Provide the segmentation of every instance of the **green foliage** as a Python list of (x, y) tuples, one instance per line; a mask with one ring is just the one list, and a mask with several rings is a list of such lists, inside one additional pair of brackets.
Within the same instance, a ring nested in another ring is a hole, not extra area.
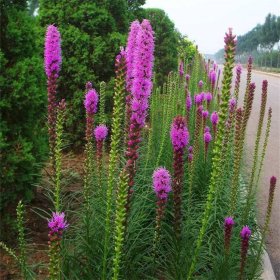
[(179, 41), (178, 34), (175, 30), (174, 23), (170, 20), (168, 16), (163, 10), (157, 9), (145, 9), (146, 18), (150, 20), (152, 26), (155, 33), (155, 61), (154, 63), (155, 79), (158, 86), (162, 86), (169, 72), (176, 70), (177, 66), (177, 58), (178, 54), (177, 49), (179, 45)]
[(45, 86), (45, 82), (42, 65), (42, 58), (40, 58), (38, 47), (34, 39), (37, 35), (35, 27), (36, 24), (33, 18), (29, 16), (26, 10), (26, 1), (17, 1), (17, 5), (11, 1), (4, 1), (4, 5), (1, 4), (1, 39), (0, 62), (1, 66), (0, 81), (1, 98), (0, 105), (1, 116), (0, 121), (0, 128), (1, 132), (0, 136), (1, 160), (1, 181), (2, 193), (0, 201), (0, 212), (9, 204), (15, 202), (19, 197), (29, 201), (33, 196), (34, 184), (38, 179), (41, 166), (40, 164), (46, 155), (47, 149), (46, 133), (44, 115), (46, 101)]

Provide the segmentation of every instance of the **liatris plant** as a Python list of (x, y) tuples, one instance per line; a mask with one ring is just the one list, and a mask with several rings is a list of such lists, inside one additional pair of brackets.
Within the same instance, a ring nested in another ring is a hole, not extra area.
[(103, 145), (106, 138), (108, 134), (108, 129), (106, 126), (106, 125), (101, 124), (94, 129), (94, 134), (96, 141), (96, 155), (97, 159), (98, 171), (99, 180), (101, 180), (102, 159), (103, 149)]
[(204, 159), (206, 163), (208, 149), (209, 147), (210, 141), (211, 143), (212, 138), (211, 134), (208, 127), (205, 128), (207, 128), (204, 133)]
[(19, 251), (19, 255), (18, 259), (21, 269), (21, 273), (23, 278), (26, 279), (28, 278), (28, 273), (26, 259), (26, 244), (25, 235), (24, 230), (25, 232), (24, 221), (24, 214), (25, 210), (22, 201), (19, 201), (19, 202), (16, 209), (17, 215), (17, 223), (18, 237)]
[(231, 200), (230, 198), (231, 203), (230, 214), (233, 215), (236, 206), (237, 194), (239, 182), (239, 164), (240, 164), (239, 160), (241, 151), (240, 152), (240, 147), (242, 144), (242, 125), (244, 114), (244, 112), (242, 108), (238, 108), (236, 112), (236, 121), (235, 130), (234, 149), (233, 170), (233, 174), (231, 184)]
[(188, 151), (188, 161), (189, 165), (191, 165), (193, 158), (193, 147), (191, 146), (189, 146)]
[(203, 81), (201, 79), (198, 83), (199, 92), (202, 92), (203, 85)]
[(201, 228), (197, 239), (195, 252), (194, 252), (191, 264), (188, 275), (188, 280), (191, 279), (196, 266), (197, 259), (202, 243), (204, 235), (206, 231), (209, 218), (212, 208), (214, 196), (215, 196), (216, 184), (217, 181), (220, 176), (222, 168), (221, 169), (222, 147), (225, 128), (225, 122), (227, 117), (228, 111), (228, 104), (230, 97), (230, 91), (232, 80), (232, 70), (234, 66), (234, 57), (236, 44), (235, 35), (234, 37), (230, 28), (225, 37), (225, 57), (224, 72), (222, 84), (222, 102), (220, 106), (219, 116), (220, 120), (219, 125), (219, 129), (217, 134), (217, 138), (215, 142), (215, 147), (214, 147), (212, 160), (213, 162), (211, 175), (210, 184), (205, 207), (202, 222)]
[(266, 106), (267, 94), (267, 88), (268, 84), (267, 80), (264, 80), (262, 86), (262, 95), (260, 112), (258, 124), (257, 132), (254, 151), (253, 164), (250, 178), (248, 187), (248, 191), (246, 201), (246, 205), (243, 218), (243, 223), (246, 223), (248, 217), (252, 199), (252, 190), (254, 182), (258, 159), (259, 153), (259, 147), (260, 139), (262, 131), (263, 124)]
[(114, 248), (113, 269), (113, 273), (112, 280), (117, 280), (119, 276), (121, 262), (122, 252), (124, 242), (125, 226), (126, 217), (127, 215), (125, 205), (126, 207), (127, 202), (128, 180), (128, 175), (124, 169), (120, 175), (120, 178), (117, 195), (116, 204), (115, 221), (115, 225), (114, 242), (115, 240)]
[(126, 52), (126, 89), (128, 93), (126, 97), (126, 133), (128, 134), (131, 115), (131, 106), (132, 94), (131, 96), (132, 87), (135, 76), (134, 67), (136, 59), (137, 45), (137, 39), (139, 31), (141, 31), (141, 26), (138, 20), (131, 22), (130, 31), (128, 37), (127, 44), (125, 52)]
[(57, 28), (53, 25), (49, 25), (46, 32), (45, 43), (44, 60), (45, 68), (45, 72), (47, 76), (48, 94), (48, 124), (49, 140), (50, 156), (53, 167), (55, 166), (54, 159), (55, 140), (56, 136), (55, 132), (56, 120), (56, 97), (57, 79), (59, 75), (60, 68), (62, 60), (61, 51), (60, 34)]
[(253, 63), (253, 59), (251, 56), (248, 58), (247, 69), (247, 75), (246, 88), (244, 100), (244, 108), (246, 108), (246, 104), (248, 96), (250, 84), (251, 84), (252, 69)]
[(190, 123), (189, 122), (191, 109), (192, 107), (192, 98), (189, 92), (188, 92), (186, 100), (186, 107), (187, 111), (186, 112), (186, 124)]
[(59, 103), (57, 109), (56, 131), (55, 156), (55, 186), (54, 199), (55, 211), (60, 211), (61, 205), (61, 177), (62, 169), (61, 171), (62, 161), (62, 155), (63, 141), (62, 137), (63, 133), (63, 127), (65, 119), (66, 103), (64, 99), (62, 99)]
[(89, 87), (87, 82), (87, 84), (86, 88), (90, 88), (85, 95), (84, 104), (86, 111), (86, 137), (85, 156), (86, 156), (85, 160), (85, 164), (84, 187), (84, 196), (86, 204), (88, 204), (89, 198), (89, 188), (91, 177), (91, 173), (93, 166), (93, 161), (92, 163), (93, 155), (93, 151), (92, 134), (94, 122), (94, 115), (97, 111), (99, 98), (97, 93), (94, 88)]
[(187, 73), (185, 77), (186, 83), (186, 87), (189, 88), (190, 79), (190, 75), (188, 74)]
[(275, 190), (277, 180), (275, 176), (272, 176), (270, 179), (270, 185), (268, 202), (267, 209), (266, 213), (265, 220), (262, 232), (262, 238), (260, 243), (259, 246), (257, 257), (255, 258), (255, 262), (253, 274), (252, 278), (253, 278), (258, 264), (260, 258), (263, 251), (263, 247), (264, 241), (269, 229), (269, 227), (271, 215), (273, 203)]
[(69, 225), (67, 223), (65, 219), (65, 215), (62, 211), (61, 213), (56, 212), (52, 214), (52, 218), (50, 219), (48, 223), (49, 231), (49, 256), (50, 260), (49, 267), (49, 279), (54, 280), (61, 279), (61, 253), (60, 255), (61, 247), (61, 242), (64, 231), (66, 230)]
[(217, 131), (217, 127), (219, 120), (219, 116), (217, 112), (215, 110), (211, 115), (210, 119), (212, 124), (213, 130), (214, 142), (216, 137)]
[(224, 221), (224, 241), (225, 251), (226, 255), (229, 255), (230, 248), (230, 244), (232, 232), (233, 224), (234, 226), (234, 221), (232, 217), (226, 217)]
[(196, 106), (200, 106), (201, 105), (203, 101), (204, 95), (200, 93), (201, 94), (196, 94), (194, 97), (195, 102)]
[(86, 111), (87, 116), (86, 117), (86, 138), (87, 142), (91, 141), (93, 128), (94, 116), (94, 115), (97, 111), (99, 98), (97, 93), (96, 90), (91, 88), (91, 89), (87, 91), (86, 96), (85, 94), (84, 104)]
[(246, 262), (247, 254), (249, 246), (249, 240), (251, 235), (251, 231), (249, 227), (248, 226), (244, 226), (241, 231), (240, 235), (242, 240), (241, 247), (241, 254), (240, 269), (239, 280), (245, 279), (244, 278), (244, 271)]
[(234, 97), (236, 100), (237, 103), (238, 101), (239, 95), (240, 79), (241, 79), (242, 67), (239, 63), (236, 67), (236, 75), (235, 82), (234, 93)]
[(211, 91), (214, 95), (215, 84), (216, 82), (216, 74), (215, 70), (212, 69), (210, 72), (209, 79), (210, 77)]
[(180, 77), (183, 77), (184, 75), (184, 66), (183, 61), (180, 61), (179, 68), (179, 73)]
[(100, 84), (100, 93), (99, 110), (99, 123), (104, 124), (106, 124), (105, 109), (105, 104), (106, 88), (106, 84), (103, 80)]
[(204, 99), (206, 100), (207, 106), (207, 110), (211, 109), (210, 108), (210, 104), (212, 100), (212, 94), (209, 92), (208, 92), (204, 94)]
[(127, 212), (129, 208), (130, 198), (133, 191), (132, 188), (134, 184), (134, 178), (136, 170), (135, 168), (135, 164), (138, 157), (138, 152), (139, 144), (141, 141), (141, 129), (144, 127), (148, 108), (148, 103), (152, 88), (152, 72), (154, 56), (153, 54), (154, 50), (154, 37), (152, 28), (148, 20), (144, 20), (141, 24), (141, 28), (138, 32), (136, 42), (136, 48), (134, 68), (134, 77), (131, 90), (132, 94), (131, 108), (132, 112), (131, 114), (127, 146), (126, 157), (127, 158), (126, 169), (129, 175), (129, 188), (127, 200)]
[(190, 93), (188, 93), (186, 99), (186, 123), (188, 126), (189, 122), (190, 115), (192, 104), (192, 99)]
[(261, 154), (259, 167), (257, 176), (256, 185), (257, 187), (259, 182), (260, 176), (260, 174), (262, 169), (265, 156), (266, 152), (266, 150), (270, 133), (271, 124), (272, 114), (272, 108), (270, 107), (269, 106), (268, 115), (266, 129), (264, 142), (262, 152)]
[(209, 115), (209, 112), (207, 110), (203, 110), (202, 113), (202, 130), (203, 132), (206, 126), (207, 119)]
[(115, 62), (115, 71), (116, 75), (115, 82), (114, 104), (112, 121), (111, 130), (111, 144), (109, 156), (108, 175), (108, 183), (106, 195), (106, 207), (105, 230), (102, 269), (102, 279), (104, 280), (107, 278), (106, 275), (109, 241), (111, 226), (112, 207), (113, 191), (115, 175), (117, 168), (118, 159), (120, 156), (121, 147), (120, 146), (121, 142), (122, 128), (122, 120), (124, 116), (124, 108), (123, 104), (125, 100), (125, 91), (126, 57), (126, 53), (122, 50), (117, 56)]
[(154, 239), (154, 252), (156, 256), (156, 251), (160, 237), (161, 222), (164, 215), (164, 213), (168, 196), (168, 194), (171, 190), (171, 177), (169, 173), (169, 171), (162, 167), (156, 169), (153, 174), (153, 188), (156, 194), (157, 198), (156, 220), (155, 234)]
[(183, 160), (184, 149), (189, 141), (189, 133), (185, 124), (184, 118), (178, 115), (173, 121), (170, 133), (171, 140), (173, 148), (173, 158), (174, 178), (173, 182), (174, 202), (174, 228), (176, 236), (179, 237), (181, 229), (181, 220), (182, 212), (181, 214), (182, 201), (183, 173), (184, 175)]

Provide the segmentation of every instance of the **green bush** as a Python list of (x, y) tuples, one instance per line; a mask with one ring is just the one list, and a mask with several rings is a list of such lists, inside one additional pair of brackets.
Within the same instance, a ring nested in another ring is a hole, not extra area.
[(27, 12), (24, 0), (21, 5), (13, 3), (13, 1), (5, 1), (1, 7), (1, 35), (0, 68), (1, 68), (0, 79), (1, 98), (0, 105), (1, 116), (0, 121), (1, 175), (1, 187), (0, 210), (2, 214), (9, 204), (14, 203), (17, 199), (22, 198), (29, 201), (32, 197), (34, 186), (39, 176), (42, 162), (47, 152), (47, 142), (45, 126), (46, 96), (44, 72), (43, 68), (42, 59), (35, 41), (36, 36), (35, 21)]

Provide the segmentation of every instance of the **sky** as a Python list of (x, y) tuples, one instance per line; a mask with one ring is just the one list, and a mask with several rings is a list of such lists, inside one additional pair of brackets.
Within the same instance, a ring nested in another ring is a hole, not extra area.
[(233, 34), (242, 35), (249, 31), (259, 23), (264, 23), (266, 15), (270, 13), (280, 16), (280, 0), (146, 0), (145, 8), (159, 8), (164, 10), (168, 15), (170, 19), (174, 22), (175, 26), (182, 34), (186, 35), (198, 45), (200, 51), (205, 54), (213, 54), (223, 47), (223, 40), (225, 32), (231, 27), (233, 28)]

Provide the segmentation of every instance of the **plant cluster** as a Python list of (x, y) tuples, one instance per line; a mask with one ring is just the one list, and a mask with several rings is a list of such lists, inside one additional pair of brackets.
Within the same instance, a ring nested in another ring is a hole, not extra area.
[[(84, 178), (84, 190), (70, 196), (63, 193), (61, 186), (61, 148), (63, 137), (62, 123), (65, 118), (65, 100), (59, 101), (55, 91), (61, 58), (60, 53), (60, 38), (58, 28), (52, 25), (48, 27), (45, 46), (45, 62), (49, 93), (49, 106), (53, 106), (48, 112), (49, 128), (49, 140), (55, 185), (50, 191), (54, 206), (48, 219), (49, 235), (49, 279), (208, 279), (260, 279), (261, 263), (260, 257), (263, 251), (263, 242), (268, 230), (276, 182), (276, 178), (271, 176), (268, 206), (264, 230), (260, 231), (255, 221), (254, 200), (269, 135), (272, 110), (268, 109), (268, 119), (262, 152), (259, 156), (260, 142), (266, 109), (267, 81), (263, 85), (263, 99), (260, 111), (259, 125), (253, 165), (249, 184), (244, 184), (241, 175), (241, 165), (247, 125), (252, 109), (255, 86), (251, 81), (251, 57), (248, 63), (247, 87), (242, 107), (237, 108), (236, 100), (239, 96), (240, 75), (236, 77), (235, 88), (231, 88), (233, 76), (236, 41), (231, 29), (225, 34), (225, 63), (221, 91), (219, 85), (220, 72), (217, 65), (204, 61), (197, 49), (193, 60), (181, 60), (177, 71), (169, 73), (164, 88), (158, 87), (152, 82), (154, 58), (154, 32), (148, 19), (134, 21), (131, 26), (126, 49), (121, 49), (115, 60), (115, 87), (113, 117), (111, 127), (94, 120), (102, 99), (89, 81), (86, 85), (84, 108), (86, 116)], [(1, 246), (19, 262), (24, 279), (35, 277), (26, 260), (27, 248), (23, 223), (23, 204), (18, 205), (19, 257), (4, 244), (0, 242)], [(110, 143), (108, 158), (103, 148), (108, 131), (110, 131)]]

